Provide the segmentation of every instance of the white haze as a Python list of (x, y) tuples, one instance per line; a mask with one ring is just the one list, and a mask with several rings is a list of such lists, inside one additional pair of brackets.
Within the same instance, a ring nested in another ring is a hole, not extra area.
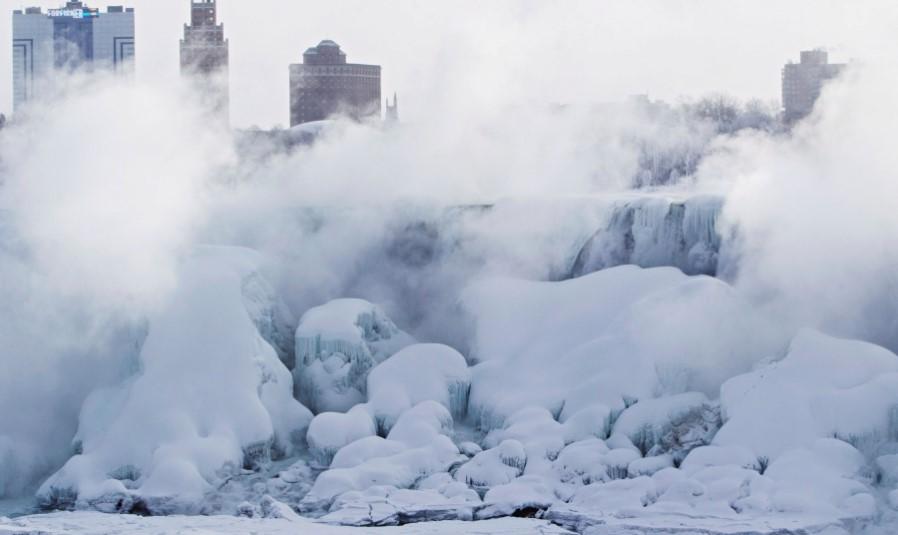
[[(555, 65), (558, 51), (576, 50), (569, 31), (577, 17), (601, 17), (585, 5), (526, 3), (490, 7), (484, 20), (456, 19), (418, 54), (424, 65), (401, 76), (408, 88), (418, 88), (416, 120), (391, 133), (370, 126), (342, 125), (315, 147), (264, 162), (236, 165), (231, 135), (206, 124), (172, 76), (151, 84), (144, 73), (138, 82), (72, 80), (64, 93), (37, 105), (0, 134), (0, 475), (0, 496), (23, 492), (66, 459), (85, 393), (128, 372), (145, 311), (171, 296), (179, 256), (199, 242), (228, 243), (258, 248), (270, 258), (269, 273), (295, 314), (333, 297), (364, 295), (385, 304), (396, 320), (414, 322), (423, 338), (460, 339), (451, 310), (463, 282), (486, 272), (547, 279), (557, 266), (560, 246), (552, 233), (568, 214), (549, 199), (600, 194), (625, 188), (635, 163), (633, 149), (620, 143), (620, 132), (651, 132), (654, 126), (624, 112), (595, 120), (587, 95), (603, 93), (595, 76), (578, 77), (584, 59), (565, 57)], [(792, 138), (752, 136), (719, 141), (719, 154), (701, 169), (699, 187), (727, 192), (726, 220), (740, 232), (742, 261), (734, 280), (743, 292), (795, 325), (817, 325), (831, 332), (876, 340), (897, 349), (895, 260), (898, 253), (898, 157), (894, 149), (898, 103), (892, 50), (884, 50), (824, 95), (819, 113)], [(523, 198), (520, 210), (507, 208), (485, 228), (466, 229), (486, 236), (480, 262), (442, 265), (422, 274), (395, 270), (377, 250), (414, 213), (430, 219), (444, 206), (490, 202), (507, 197)], [(549, 73), (566, 69), (565, 84), (582, 83), (578, 105), (558, 110), (556, 94), (532, 65), (551, 65)], [(620, 11), (624, 22), (671, 12), (667, 3), (639, 3), (633, 11)], [(237, 114), (248, 118), (251, 90), (237, 84)], [(587, 212), (573, 226), (557, 232), (581, 232), (599, 219)], [(861, 45), (880, 42), (876, 33), (859, 37)], [(501, 63), (525, 44), (527, 53)], [(656, 67), (675, 78), (667, 61)], [(477, 52), (492, 43), (497, 47), (486, 56)], [(706, 71), (698, 57), (689, 69)], [(549, 43), (550, 54), (541, 54), (539, 43)], [(499, 25), (504, 15), (519, 23)]]

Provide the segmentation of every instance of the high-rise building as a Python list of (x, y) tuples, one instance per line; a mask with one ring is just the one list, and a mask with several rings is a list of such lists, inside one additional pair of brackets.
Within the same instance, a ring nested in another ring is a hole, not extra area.
[(799, 120), (810, 114), (826, 82), (838, 76), (845, 68), (844, 64), (828, 64), (828, 52), (819, 50), (801, 51), (800, 56), (800, 63), (790, 63), (785, 65), (782, 71), (782, 97), (784, 112), (784, 119), (788, 122)]
[(43, 12), (39, 6), (13, 11), (13, 101), (15, 109), (41, 93), (43, 85), (52, 81), (53, 74), (77, 70), (92, 70), (101, 69), (119, 73), (133, 73), (135, 49), (134, 9), (120, 6), (109, 6), (106, 12), (87, 7), (82, 1), (68, 1), (64, 7)]
[(202, 97), (207, 99), (210, 109), (221, 113), (227, 118), (229, 107), (229, 42), (224, 36), (224, 25), (217, 22), (217, 7), (216, 0), (191, 0), (191, 23), (184, 26), (184, 37), (180, 43), (181, 75), (190, 76), (197, 85)]
[(345, 54), (337, 43), (330, 40), (323, 40), (316, 46), (306, 50), (303, 56), (303, 64), (290, 64), (290, 122), (291, 126), (313, 121), (323, 120), (337, 114), (345, 115), (358, 120), (372, 115), (381, 116), (381, 66), (371, 65), (349, 64)]
[(394, 93), (393, 98), (393, 104), (391, 105), (388, 98), (386, 103), (385, 118), (385, 123), (389, 125), (394, 125), (399, 123), (399, 118), (398, 97), (396, 93)]

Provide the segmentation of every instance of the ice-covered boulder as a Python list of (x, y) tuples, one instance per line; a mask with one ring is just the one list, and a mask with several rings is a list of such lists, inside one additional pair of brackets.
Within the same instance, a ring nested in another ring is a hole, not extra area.
[(720, 426), (719, 406), (711, 403), (703, 393), (694, 392), (659, 398), (642, 400), (624, 410), (614, 424), (613, 433), (626, 435), (639, 449), (643, 455), (653, 456), (667, 453), (672, 454), (677, 462), (681, 461), (693, 448), (709, 444)]
[(462, 419), (465, 415), (470, 384), (470, 373), (464, 357), (451, 347), (439, 344), (413, 344), (400, 351), (371, 371), (368, 377), (368, 403), (380, 430), (389, 431), (404, 411), (424, 401), (434, 401), (441, 404), (450, 411), (454, 419)]
[(898, 356), (883, 348), (864, 342), (838, 339), (812, 331), (802, 331), (793, 341), (785, 358), (726, 382), (721, 389), (721, 401), (725, 423), (714, 439), (714, 444), (749, 447), (757, 456), (772, 459), (789, 449), (809, 446), (818, 439), (835, 436), (856, 444), (875, 456), (878, 444), (898, 438)]
[(534, 516), (538, 511), (542, 511), (547, 509), (560, 499), (555, 490), (558, 483), (550, 478), (534, 475), (525, 475), (510, 482), (492, 487), (484, 496), (484, 507), (478, 510), (475, 516), (479, 519), (484, 519), (505, 516), (519, 515)]
[(378, 306), (360, 299), (338, 299), (321, 306), (310, 309), (301, 318), (295, 334), (295, 366), (293, 370), (297, 398), (316, 413), (325, 411), (345, 412), (355, 405), (365, 401), (367, 376), (371, 369), (404, 347), (414, 343), (414, 339), (399, 329)]
[(84, 405), (76, 445), (79, 452), (39, 488), (38, 499), (46, 507), (94, 508), (105, 511), (149, 510), (155, 512), (198, 511), (203, 495), (234, 473), (263, 466), (273, 458), (291, 455), (303, 437), (312, 414), (292, 397), (292, 377), (271, 345), (264, 340), (247, 305), (247, 281), (258, 277), (259, 257), (250, 251), (226, 248), (202, 248), (185, 261), (180, 271), (175, 292), (150, 316), (148, 334), (139, 354), (139, 371), (116, 388), (97, 390)]
[(527, 457), (523, 445), (515, 440), (506, 440), (493, 448), (480, 452), (456, 471), (454, 475), (455, 479), (477, 489), (485, 490), (494, 486), (508, 483), (523, 474), (527, 463)]
[(376, 425), (366, 405), (362, 404), (354, 407), (346, 413), (330, 412), (320, 413), (313, 418), (308, 428), (307, 437), (308, 446), (314, 462), (320, 467), (325, 468), (329, 466), (334, 456), (341, 448), (362, 438), (376, 435)]

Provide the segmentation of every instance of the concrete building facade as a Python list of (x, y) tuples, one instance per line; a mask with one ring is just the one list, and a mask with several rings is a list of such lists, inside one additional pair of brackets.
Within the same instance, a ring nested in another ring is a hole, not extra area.
[(64, 7), (43, 12), (41, 8), (35, 7), (13, 11), (13, 101), (14, 110), (41, 93), (43, 85), (51, 82), (54, 73), (101, 69), (123, 74), (133, 74), (135, 50), (134, 9), (120, 6), (109, 6), (106, 12), (91, 8), (79, 1), (68, 1)]
[(782, 71), (782, 98), (784, 114), (784, 119), (788, 122), (793, 122), (808, 116), (813, 110), (815, 104), (825, 84), (830, 80), (837, 77), (847, 65), (841, 64), (832, 64), (828, 62), (828, 53), (823, 50), (801, 51), (800, 58), (800, 63), (790, 63), (785, 65)]
[(303, 56), (303, 64), (290, 64), (290, 127), (309, 122), (323, 120), (335, 115), (344, 115), (358, 120), (371, 116), (381, 116), (381, 67), (375, 65), (347, 64), (347, 57), (338, 44), (330, 40), (323, 40), (316, 46), (306, 50)]
[(182, 75), (189, 77), (196, 83), (202, 98), (208, 102), (211, 110), (221, 114), (227, 119), (229, 108), (229, 43), (224, 34), (224, 25), (217, 21), (217, 0), (191, 0), (191, 17), (190, 24), (184, 26), (184, 37), (180, 43), (180, 62)]

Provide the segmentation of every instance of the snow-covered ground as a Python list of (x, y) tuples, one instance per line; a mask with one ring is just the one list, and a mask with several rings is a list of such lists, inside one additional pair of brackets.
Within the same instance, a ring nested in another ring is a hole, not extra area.
[(452, 535), (462, 533), (485, 535), (563, 535), (571, 532), (542, 520), (507, 518), (472, 523), (456, 521), (436, 522), (398, 527), (376, 528), (355, 528), (332, 526), (295, 518), (272, 518), (256, 519), (222, 516), (199, 516), (141, 517), (129, 515), (112, 515), (96, 513), (57, 513), (10, 520), (0, 518), (0, 535), (57, 535), (68, 534), (91, 535), (156, 535), (161, 533), (226, 534), (242, 535), (253, 533), (263, 535), (294, 535), (298, 533), (313, 535)]

